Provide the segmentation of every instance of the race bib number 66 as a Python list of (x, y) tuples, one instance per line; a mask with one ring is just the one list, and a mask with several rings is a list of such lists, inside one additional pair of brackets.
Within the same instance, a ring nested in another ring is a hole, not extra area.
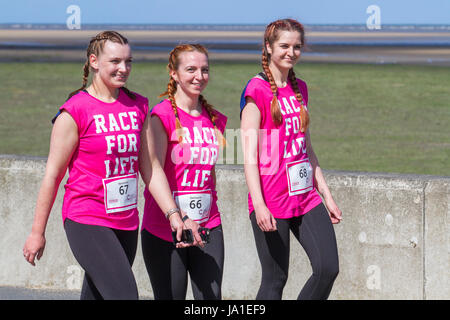
[(200, 191), (174, 191), (174, 197), (175, 201), (181, 210), (187, 213), (190, 218), (198, 223), (202, 223), (208, 221), (210, 213), (212, 201), (212, 197), (211, 190), (204, 190)]

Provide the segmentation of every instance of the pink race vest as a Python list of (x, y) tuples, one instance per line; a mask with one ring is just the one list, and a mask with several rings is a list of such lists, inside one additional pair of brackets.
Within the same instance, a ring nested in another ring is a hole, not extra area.
[[(258, 159), (258, 166), (260, 174), (262, 194), (268, 208), (274, 217), (285, 219), (305, 214), (322, 202), (315, 188), (312, 169), (306, 149), (305, 134), (300, 131), (300, 105), (296, 98), (296, 94), (289, 83), (285, 88), (278, 88), (278, 102), (283, 118), (282, 124), (278, 127), (273, 123), (270, 110), (271, 102), (273, 97), (269, 82), (257, 77), (249, 81), (243, 92), (241, 102), (241, 111), (245, 105), (245, 98), (250, 97), (254, 100), (261, 114), (261, 121), (259, 133), (260, 141)], [(306, 83), (297, 78), (300, 91), (306, 104), (308, 100), (308, 96)], [(249, 213), (255, 210), (249, 193), (248, 198)]]
[[(201, 115), (197, 117), (191, 116), (178, 107), (178, 114), (184, 131), (183, 142), (179, 144), (175, 129), (175, 116), (170, 101), (166, 99), (154, 107), (151, 112), (151, 117), (155, 116), (160, 119), (165, 129), (168, 139), (168, 144), (164, 166), (164, 170), (175, 200), (180, 208), (203, 227), (212, 228), (220, 225), (221, 221), (217, 205), (217, 196), (212, 175), (214, 167), (219, 155), (219, 142), (212, 123), (208, 114), (204, 108)], [(142, 227), (154, 235), (167, 241), (172, 241), (171, 230), (169, 222), (149, 192), (145, 190), (144, 194), (145, 200), (145, 206)], [(216, 110), (217, 117), (216, 126), (223, 134), (227, 118)]]
[(140, 143), (140, 133), (148, 111), (148, 99), (136, 94), (136, 101), (130, 98), (121, 89), (117, 100), (112, 103), (105, 103), (90, 95), (85, 91), (81, 91), (66, 102), (60, 109), (68, 112), (78, 125), (79, 143), (69, 164), (69, 177), (65, 187), (65, 192), (62, 213), (64, 221), (67, 217), (79, 223), (103, 226), (126, 230), (135, 230), (139, 225), (139, 219), (137, 205), (139, 170), (138, 158)]

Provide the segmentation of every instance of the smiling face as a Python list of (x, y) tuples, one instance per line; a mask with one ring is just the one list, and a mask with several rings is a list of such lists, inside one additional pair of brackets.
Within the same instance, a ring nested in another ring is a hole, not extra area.
[(300, 57), (301, 53), (302, 41), (301, 34), (297, 31), (280, 31), (278, 37), (271, 45), (266, 41), (266, 49), (270, 56), (270, 64), (272, 64), (280, 70), (288, 70), (294, 67), (294, 66), (298, 61)]
[(198, 96), (207, 86), (209, 79), (209, 66), (208, 57), (204, 53), (196, 51), (185, 51), (180, 54), (178, 58), (178, 68), (175, 70), (170, 70), (170, 76), (177, 82), (177, 89), (182, 91), (189, 96)]
[(125, 85), (131, 70), (132, 59), (130, 46), (127, 44), (123, 44), (107, 40), (104, 45), (103, 49), (99, 55), (91, 54), (89, 58), (91, 68), (94, 70), (96, 79), (102, 81), (104, 85), (110, 88), (119, 88)]

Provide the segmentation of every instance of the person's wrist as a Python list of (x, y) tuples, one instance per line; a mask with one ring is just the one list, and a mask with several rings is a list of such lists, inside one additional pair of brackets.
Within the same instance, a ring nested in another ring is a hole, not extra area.
[(180, 209), (178, 207), (174, 207), (176, 208), (173, 208), (167, 211), (165, 214), (166, 219), (169, 220), (172, 215), (176, 214), (180, 214)]
[(45, 235), (45, 230), (42, 230), (42, 228), (36, 227), (33, 226), (31, 230), (30, 234), (35, 237), (44, 237)]
[(266, 208), (266, 205), (264, 201), (259, 201), (261, 202), (257, 202), (253, 204), (255, 210), (260, 210)]
[(325, 192), (321, 194), (324, 200), (324, 201), (328, 202), (329, 201), (333, 201), (333, 198), (330, 192)]

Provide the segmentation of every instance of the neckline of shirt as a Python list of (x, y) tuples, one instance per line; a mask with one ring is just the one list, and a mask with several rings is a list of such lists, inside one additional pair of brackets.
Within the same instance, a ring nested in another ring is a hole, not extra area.
[[(277, 85), (277, 89), (280, 90), (285, 90), (291, 88), (291, 85), (289, 81), (287, 81), (285, 86), (283, 87), (278, 87)], [(264, 82), (265, 83), (270, 87), (270, 82), (267, 81), (259, 77), (254, 77), (254, 79), (257, 79)]]
[(106, 102), (99, 99), (92, 95), (85, 89), (81, 91), (91, 98), (100, 103), (107, 105), (112, 105), (118, 102), (119, 101), (122, 94), (122, 90), (120, 89), (117, 97), (115, 101), (111, 102)]
[[(205, 114), (205, 109), (202, 105), (202, 110), (199, 116), (195, 116), (190, 114), (178, 106), (177, 107), (177, 111), (182, 113), (186, 116), (194, 119), (198, 119), (202, 118)], [(169, 102), (170, 104), (170, 101)]]

